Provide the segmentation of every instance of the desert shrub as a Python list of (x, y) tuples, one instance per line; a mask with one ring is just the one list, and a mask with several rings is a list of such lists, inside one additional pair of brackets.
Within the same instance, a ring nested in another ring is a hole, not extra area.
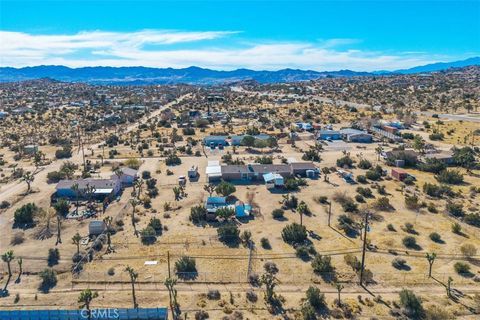
[(470, 267), (467, 263), (461, 262), (457, 262), (454, 264), (454, 268), (457, 273), (462, 275), (463, 274), (468, 274), (470, 271)]
[(390, 203), (388, 198), (386, 197), (380, 197), (380, 198), (376, 200), (373, 204), (374, 208), (381, 211), (388, 211), (393, 209), (393, 207)]
[(342, 168), (346, 167), (351, 168), (353, 164), (353, 160), (348, 156), (344, 156), (344, 157), (337, 159), (336, 164), (337, 166)]
[(370, 169), (366, 171), (365, 175), (367, 179), (374, 181), (378, 181), (381, 177), (381, 173), (378, 172), (378, 171), (371, 169)]
[(421, 300), (411, 291), (406, 289), (403, 289), (399, 294), (400, 300), (400, 304), (404, 309), (406, 314), (410, 317), (416, 319), (420, 319), (424, 316), (424, 311)]
[(58, 248), (52, 248), (48, 250), (48, 255), (47, 260), (49, 268), (50, 267), (59, 263), (60, 258), (60, 254)]
[(335, 271), (335, 269), (331, 263), (331, 257), (329, 256), (316, 255), (311, 264), (312, 268), (315, 273), (331, 273)]
[(392, 225), (394, 224), (388, 224), (387, 226), (387, 230), (395, 232), (396, 230), (394, 226)]
[(429, 172), (437, 174), (447, 168), (447, 165), (442, 161), (434, 158), (430, 158), (425, 161), (425, 163), (418, 164), (418, 168), (423, 171)]
[(309, 253), (309, 249), (308, 247), (304, 245), (301, 245), (296, 248), (296, 256), (301, 259), (304, 260), (308, 260), (310, 257)]
[(371, 162), (365, 159), (361, 159), (358, 164), (358, 167), (361, 169), (370, 169), (372, 166)]
[(157, 234), (155, 230), (152, 226), (149, 225), (140, 231), (140, 234), (142, 243), (146, 245), (154, 243), (156, 240), (156, 236)]
[(452, 169), (445, 169), (438, 173), (435, 177), (439, 182), (449, 184), (459, 184), (463, 183), (464, 179), (462, 174), (458, 170)]
[(457, 217), (462, 217), (464, 214), (463, 210), (463, 206), (461, 203), (457, 203), (449, 201), (448, 201), (446, 205), (446, 210), (449, 214), (454, 216)]
[(444, 195), (446, 195), (450, 197), (454, 196), (454, 193), (450, 187), (445, 185), (439, 185), (427, 183), (426, 182), (423, 186), (423, 191), (428, 195), (432, 197), (440, 198)]
[(207, 294), (207, 298), (210, 300), (219, 300), (221, 297), (221, 295), (219, 291), (220, 290), (212, 289), (210, 290), (209, 290)]
[(476, 255), (477, 251), (475, 245), (468, 243), (467, 244), (463, 244), (460, 248), (460, 250), (465, 257), (470, 258)]
[(420, 205), (418, 197), (416, 195), (408, 196), (410, 195), (405, 195), (405, 204), (407, 208), (408, 209), (412, 210), (416, 210), (420, 208)]
[(367, 180), (365, 176), (363, 175), (358, 175), (356, 178), (357, 182), (364, 184), (367, 183)]
[(355, 200), (360, 203), (361, 203), (365, 202), (364, 197), (362, 195), (358, 194), (355, 196)]
[(425, 318), (428, 320), (452, 320), (456, 318), (447, 310), (440, 306), (436, 305), (429, 305), (425, 311)]
[(347, 200), (341, 203), (341, 205), (344, 211), (347, 212), (356, 212), (358, 209), (358, 205), (352, 200), (354, 199), (348, 198)]
[(437, 243), (442, 241), (441, 236), (441, 235), (436, 232), (431, 232), (429, 236), (432, 241), (437, 242)]
[(146, 170), (144, 171), (142, 171), (142, 179), (147, 180), (151, 178), (151, 172)]
[(414, 228), (414, 225), (412, 223), (408, 222), (407, 221), (404, 225), (404, 230), (409, 233), (414, 234), (416, 234), (416, 232)]
[(262, 248), (267, 249), (271, 249), (271, 245), (268, 239), (269, 238), (262, 237), (260, 241), (261, 243)]
[(433, 133), (429, 135), (429, 139), (433, 141), (443, 140), (444, 138), (444, 134), (442, 133), (440, 133), (436, 132), (438, 133)]
[(158, 235), (162, 233), (162, 225), (160, 219), (154, 217), (152, 219), (151, 217), (149, 224), (147, 225), (151, 227), (156, 231), (154, 232)]
[(23, 232), (16, 232), (12, 237), (10, 243), (12, 245), (18, 245), (24, 242), (25, 238), (25, 237)]
[(318, 310), (323, 308), (326, 307), (325, 295), (322, 293), (320, 291), (317, 287), (310, 286), (307, 290), (306, 293), (306, 299), (312, 307), (313, 307)]
[(195, 320), (202, 320), (209, 319), (209, 315), (207, 311), (204, 310), (200, 310), (195, 313)]
[(202, 205), (198, 205), (191, 208), (190, 216), (189, 218), (192, 222), (197, 224), (202, 222), (206, 220), (207, 209)]
[(57, 284), (57, 278), (56, 273), (53, 269), (49, 268), (45, 269), (39, 273), (39, 275), (41, 279), (41, 283), (39, 289), (43, 292), (47, 292), (53, 287)]
[(367, 187), (357, 187), (356, 191), (361, 195), (366, 198), (370, 198), (374, 197), (371, 189)]
[(456, 222), (454, 222), (451, 227), (452, 232), (456, 234), (460, 234), (462, 232), (462, 228), (460, 224)]
[(0, 209), (5, 209), (9, 207), (10, 207), (10, 203), (8, 201), (4, 200), (0, 202)]
[(470, 214), (466, 214), (464, 217), (464, 222), (470, 225), (477, 226), (475, 227), (480, 227), (480, 214), (476, 213), (472, 213)]
[(306, 181), (305, 179), (297, 178), (287, 178), (285, 181), (285, 188), (290, 191), (298, 190), (300, 188), (298, 187), (304, 186), (306, 185)]
[(231, 223), (229, 223), (219, 227), (217, 230), (217, 234), (219, 238), (219, 240), (223, 242), (228, 244), (232, 244), (238, 242), (239, 240), (239, 236), (240, 232), (238, 228), (235, 224)]
[(50, 183), (56, 183), (66, 178), (66, 174), (64, 172), (58, 171), (52, 171), (47, 174), (47, 182)]
[(34, 221), (33, 222), (34, 213), (38, 210), (37, 206), (33, 203), (28, 203), (17, 209), (16, 210), (14, 214), (14, 225), (18, 226), (31, 225), (32, 225)]
[(292, 245), (296, 244), (300, 244), (304, 242), (307, 238), (307, 234), (305, 226), (300, 225), (296, 223), (292, 223), (294, 224), (287, 225), (282, 231), (282, 239), (286, 242)]
[(272, 217), (275, 219), (282, 219), (284, 216), (284, 210), (280, 209), (274, 209), (272, 212)]
[(407, 185), (411, 185), (415, 184), (415, 178), (413, 176), (409, 175), (403, 180), (403, 183)]
[(416, 238), (412, 236), (407, 236), (402, 239), (402, 243), (403, 243), (405, 247), (410, 248), (416, 248), (417, 244), (416, 242)]
[(350, 217), (346, 215), (343, 214), (338, 217), (338, 225), (339, 229), (343, 230), (347, 235), (351, 235), (352, 236), (357, 234), (358, 233), (357, 226), (353, 219)]
[(170, 153), (165, 160), (165, 162), (167, 166), (171, 166), (180, 165), (182, 162), (180, 158), (174, 153)]
[(305, 320), (316, 320), (317, 318), (315, 310), (309, 303), (306, 303), (302, 305), (301, 309), (302, 319)]
[(175, 270), (177, 274), (180, 278), (190, 278), (195, 274), (197, 273), (196, 263), (195, 259), (187, 256), (184, 256), (175, 262)]
[(396, 257), (392, 261), (392, 266), (395, 268), (400, 270), (405, 268), (407, 265), (407, 261), (405, 259)]
[(254, 303), (258, 300), (258, 296), (257, 295), (253, 290), (249, 289), (246, 293), (246, 297), (248, 301)]

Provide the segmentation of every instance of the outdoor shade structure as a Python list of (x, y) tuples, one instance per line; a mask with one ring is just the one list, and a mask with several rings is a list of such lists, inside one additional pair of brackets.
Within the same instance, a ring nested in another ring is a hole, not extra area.
[[(117, 308), (103, 308), (101, 309), (92, 309), (92, 319), (101, 320), (111, 319), (126, 320), (168, 320), (168, 312), (167, 308), (149, 308), (123, 309)], [(82, 309), (80, 310), (24, 310), (0, 311), (0, 319), (3, 320), (82, 320), (89, 319), (86, 310)], [(95, 311), (95, 317), (93, 314)]]

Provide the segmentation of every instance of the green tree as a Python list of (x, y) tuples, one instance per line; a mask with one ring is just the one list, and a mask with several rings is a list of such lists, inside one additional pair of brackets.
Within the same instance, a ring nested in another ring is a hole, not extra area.
[(236, 189), (234, 185), (230, 183), (225, 181), (221, 181), (217, 186), (215, 190), (217, 194), (224, 195), (222, 196), (226, 197), (230, 195), (236, 191)]
[(1, 256), (3, 262), (7, 263), (8, 273), (9, 279), (12, 275), (11, 266), (11, 262), (15, 257), (13, 251), (14, 250), (10, 250), (6, 252)]

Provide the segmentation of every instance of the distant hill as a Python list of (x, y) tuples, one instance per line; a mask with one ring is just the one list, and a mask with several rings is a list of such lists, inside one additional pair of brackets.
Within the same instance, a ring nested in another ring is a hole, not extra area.
[(77, 82), (82, 82), (94, 84), (128, 84), (132, 85), (155, 84), (176, 84), (181, 83), (207, 85), (252, 80), (262, 83), (279, 83), (312, 80), (327, 77), (340, 77), (371, 76), (381, 74), (393, 74), (398, 73), (405, 74), (443, 70), (453, 67), (462, 67), (472, 65), (480, 65), (480, 57), (448, 63), (438, 63), (390, 72), (358, 72), (349, 70), (329, 71), (320, 72), (311, 70), (285, 69), (274, 71), (258, 71), (246, 69), (239, 69), (231, 71), (220, 71), (195, 67), (184, 68), (180, 69), (166, 68), (131, 67), (93, 67), (71, 68), (63, 66), (41, 66), (18, 68), (4, 67), (0, 68), (0, 82), (8, 82), (29, 80), (43, 78), (50, 78), (58, 81)]
[(421, 73), (428, 72), (432, 72), (444, 70), (451, 68), (460, 68), (475, 65), (480, 65), (480, 57), (474, 57), (465, 60), (450, 62), (442, 62), (424, 65), (411, 68), (407, 69), (403, 69), (394, 71), (394, 73), (406, 74)]

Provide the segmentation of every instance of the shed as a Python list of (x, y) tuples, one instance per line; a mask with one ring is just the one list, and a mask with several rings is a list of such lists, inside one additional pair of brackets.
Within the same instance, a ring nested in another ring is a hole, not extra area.
[(206, 174), (208, 181), (208, 182), (219, 181), (222, 177), (222, 171), (219, 161), (209, 161), (207, 166), (206, 169)]
[(90, 221), (89, 226), (89, 235), (92, 236), (97, 236), (101, 234), (105, 231), (106, 227), (105, 223), (103, 221), (97, 220), (93, 220), (95, 221)]
[(391, 173), (392, 177), (396, 178), (397, 180), (402, 181), (408, 176), (408, 173), (400, 169), (396, 168), (395, 168), (391, 170)]

